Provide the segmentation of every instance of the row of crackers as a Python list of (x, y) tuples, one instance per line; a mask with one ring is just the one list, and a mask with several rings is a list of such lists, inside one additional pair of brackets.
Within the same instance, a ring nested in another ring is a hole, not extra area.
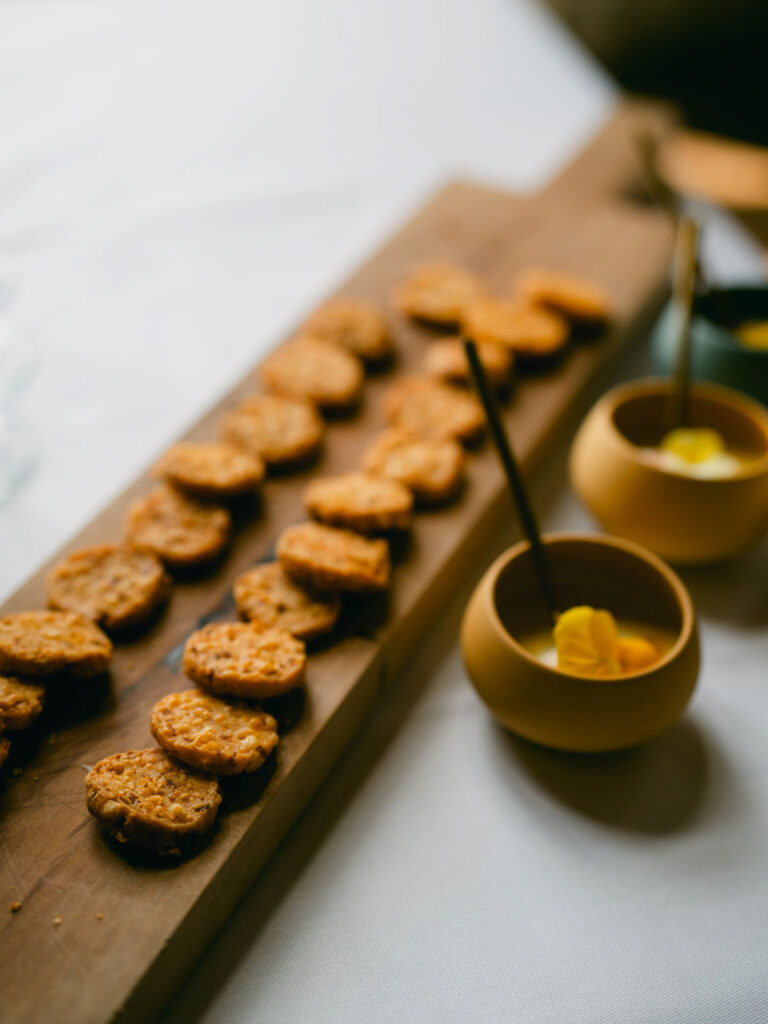
[[(119, 839), (174, 853), (213, 824), (221, 798), (215, 779), (204, 773), (231, 774), (259, 769), (278, 742), (275, 718), (259, 708), (232, 699), (262, 700), (282, 694), (304, 681), (305, 641), (332, 630), (340, 610), (339, 592), (377, 590), (388, 586), (390, 567), (387, 541), (369, 535), (408, 528), (414, 504), (449, 500), (462, 486), (464, 456), (459, 441), (472, 441), (483, 428), (483, 413), (472, 395), (440, 381), (467, 379), (458, 335), (431, 343), (425, 376), (401, 379), (389, 389), (385, 408), (392, 425), (367, 449), (360, 470), (310, 483), (304, 501), (313, 520), (286, 529), (277, 545), (278, 562), (249, 569), (234, 585), (236, 604), (246, 623), (216, 623), (194, 633), (187, 642), (184, 659), (185, 674), (202, 688), (166, 696), (151, 711), (151, 730), (162, 749), (117, 754), (100, 761), (86, 779), (88, 807)], [(364, 363), (379, 364), (391, 355), (391, 339), (381, 312), (365, 300), (338, 300), (319, 310), (296, 339), (281, 347), (261, 368), (262, 381), (270, 394), (253, 396), (222, 418), (219, 441), (176, 445), (157, 465), (166, 483), (129, 509), (126, 545), (103, 545), (76, 553), (55, 569), (49, 581), (49, 604), (61, 612), (25, 613), (0, 619), (0, 671), (29, 675), (90, 675), (106, 669), (112, 645), (98, 626), (115, 633), (145, 622), (167, 599), (170, 583), (166, 569), (181, 570), (213, 560), (227, 543), (231, 526), (225, 502), (256, 490), (268, 469), (300, 463), (316, 452), (322, 441), (323, 423), (318, 411), (348, 410), (360, 402)], [(549, 275), (528, 276), (518, 284), (523, 297), (503, 301), (487, 296), (467, 270), (447, 265), (429, 265), (414, 270), (398, 289), (397, 302), (407, 315), (472, 334), (491, 378), (505, 384), (515, 356), (540, 342), (558, 323), (594, 324), (606, 318), (606, 304), (587, 282)], [(24, 678), (1, 676), (0, 709), (4, 684), (42, 707), (42, 689)], [(510, 329), (515, 317), (522, 318), (516, 334)]]
[[(242, 622), (213, 622), (194, 632), (186, 641), (182, 670), (198, 687), (165, 696), (150, 711), (150, 729), (160, 749), (124, 752), (102, 759), (88, 775), (86, 785), (88, 808), (119, 840), (149, 846), (161, 854), (189, 852), (213, 824), (221, 803), (221, 791), (214, 777), (258, 771), (279, 742), (277, 722), (269, 712), (270, 702), (304, 683), (308, 644), (332, 632), (341, 613), (343, 593), (383, 590), (390, 584), (389, 543), (380, 535), (409, 528), (415, 503), (447, 500), (458, 491), (463, 473), (463, 453), (456, 440), (437, 440), (395, 428), (379, 437), (365, 455), (361, 470), (313, 480), (305, 490), (304, 503), (311, 520), (287, 528), (277, 541), (277, 561), (256, 565), (235, 580), (233, 592)], [(327, 401), (333, 377), (331, 360), (318, 360), (302, 378), (304, 394), (291, 400)], [(253, 439), (250, 410), (266, 401), (258, 395), (224, 417), (222, 429)], [(339, 411), (341, 391), (335, 390), (333, 409)], [(311, 342), (301, 342), (302, 348), (315, 348)], [(127, 793), (139, 802), (126, 803)]]

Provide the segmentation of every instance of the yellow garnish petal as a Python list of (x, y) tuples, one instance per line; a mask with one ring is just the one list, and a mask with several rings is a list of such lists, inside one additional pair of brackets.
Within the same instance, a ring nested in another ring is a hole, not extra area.
[(591, 635), (596, 650), (601, 657), (610, 660), (615, 660), (618, 640), (618, 630), (616, 621), (611, 613), (600, 609), (593, 610), (591, 625)]
[(768, 350), (768, 320), (762, 321), (750, 321), (742, 323), (736, 331), (738, 337), (744, 346), (759, 350)]
[(651, 666), (659, 659), (659, 653), (655, 645), (647, 638), (633, 636), (631, 637), (620, 637), (618, 641), (618, 657), (622, 671), (627, 673), (639, 671)]
[(664, 436), (659, 446), (662, 451), (673, 453), (685, 461), (693, 464), (700, 463), (726, 452), (726, 446), (724, 440), (717, 430), (709, 428), (678, 428), (671, 431)]
[(595, 609), (589, 606), (576, 606), (561, 614), (558, 619), (553, 632), (553, 636), (558, 656), (558, 667), (562, 670), (584, 675), (600, 677), (618, 674), (620, 670), (617, 654), (618, 632), (615, 620), (609, 612)]

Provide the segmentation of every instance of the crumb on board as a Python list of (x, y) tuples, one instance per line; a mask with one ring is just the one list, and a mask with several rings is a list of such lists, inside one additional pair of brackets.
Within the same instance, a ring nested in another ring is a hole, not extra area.
[(62, 918), (59, 916), (57, 916), (53, 918), (53, 926), (56, 927), (60, 926), (62, 923)]
[(32, 779), (34, 780), (32, 781), (39, 781), (40, 777), (39, 775), (33, 775)]
[(95, 916), (98, 921), (103, 920), (104, 916), (104, 914), (102, 913), (97, 913)]
[(9, 909), (11, 913), (16, 913), (21, 910), (23, 904), (19, 901), (15, 901), (10, 904)]
[(15, 767), (12, 771), (12, 776), (14, 777), (18, 777), (22, 775), (24, 770), (20, 767)]
[(88, 772), (92, 771), (94, 766), (92, 765), (86, 764), (82, 764), (81, 767), (84, 771)]

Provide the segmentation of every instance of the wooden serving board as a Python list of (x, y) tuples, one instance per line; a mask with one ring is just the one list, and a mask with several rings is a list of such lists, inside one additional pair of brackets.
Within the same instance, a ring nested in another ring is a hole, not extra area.
[[(234, 576), (256, 561), (268, 558), (283, 527), (303, 518), (301, 495), (310, 476), (352, 469), (369, 439), (382, 428), (381, 396), (396, 374), (419, 369), (431, 333), (391, 314), (400, 358), (395, 368), (368, 381), (363, 408), (355, 417), (330, 423), (324, 456), (307, 471), (267, 481), (260, 509), (243, 518), (227, 558), (209, 575), (177, 585), (167, 614), (143, 637), (116, 647), (109, 688), (81, 686), (77, 695), (60, 701), (41, 727), (16, 743), (26, 767), (22, 776), (9, 777), (0, 801), (2, 900), (1, 908), (0, 1015), (5, 1022), (96, 1024), (114, 1019), (146, 1022), (157, 1014), (268, 857), (368, 713), (396, 678), (398, 668), (459, 578), (480, 568), (472, 560), (500, 513), (510, 514), (500, 474), (488, 444), (470, 457), (468, 486), (460, 501), (444, 509), (418, 515), (410, 540), (397, 555), (390, 596), (356, 601), (335, 642), (310, 656), (305, 700), (283, 708), (286, 722), (295, 722), (281, 740), (274, 765), (252, 780), (229, 785), (217, 833), (197, 857), (168, 868), (114, 847), (84, 809), (83, 767), (112, 752), (152, 745), (147, 716), (156, 698), (187, 685), (178, 668), (179, 646), (202, 619), (235, 617), (229, 594)], [(339, 289), (386, 303), (393, 282), (415, 261), (434, 258), (454, 260), (473, 268), (490, 287), (505, 291), (516, 272), (531, 264), (568, 266), (605, 286), (616, 310), (614, 327), (599, 340), (575, 345), (563, 361), (544, 373), (521, 378), (506, 410), (506, 421), (526, 470), (554, 437), (570, 407), (608, 357), (655, 313), (664, 296), (672, 233), (666, 217), (627, 199), (635, 173), (627, 125), (649, 111), (622, 111), (549, 189), (530, 200), (460, 182), (446, 187)], [(152, 485), (146, 476), (138, 480), (64, 549), (120, 538), (127, 504)], [(211, 438), (220, 414), (256, 387), (251, 375), (194, 426), (188, 437)], [(46, 565), (8, 601), (4, 610), (42, 607), (45, 600)], [(17, 914), (6, 909), (16, 899), (24, 904)]]

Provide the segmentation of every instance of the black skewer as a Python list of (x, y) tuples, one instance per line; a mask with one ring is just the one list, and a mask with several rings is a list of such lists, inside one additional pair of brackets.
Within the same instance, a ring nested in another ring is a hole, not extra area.
[(657, 165), (657, 157), (659, 146), (659, 140), (649, 131), (638, 131), (633, 136), (633, 144), (638, 157), (645, 187), (650, 201), (670, 217), (672, 223), (676, 228), (681, 212), (682, 203), (680, 196), (664, 181), (659, 173)]
[[(651, 133), (640, 131), (633, 136), (633, 144), (638, 157), (644, 185), (650, 201), (667, 214), (676, 232), (679, 228), (681, 220), (686, 217), (686, 199), (663, 178), (658, 168), (658, 153), (661, 141)], [(705, 270), (697, 254), (695, 268), (694, 288), (709, 292), (712, 287), (709, 276)]]
[(673, 277), (673, 294), (679, 326), (676, 363), (671, 400), (671, 424), (672, 428), (685, 426), (688, 418), (690, 385), (691, 327), (693, 301), (696, 283), (700, 229), (698, 223), (689, 217), (685, 216), (680, 219), (675, 249)]
[(557, 616), (555, 593), (550, 565), (541, 537), (535, 515), (519, 468), (502, 423), (495, 394), (489, 384), (473, 341), (468, 339), (463, 343), (478, 395), (483, 405), (496, 449), (524, 531), (529, 543), (535, 570), (551, 623), (554, 627)]

